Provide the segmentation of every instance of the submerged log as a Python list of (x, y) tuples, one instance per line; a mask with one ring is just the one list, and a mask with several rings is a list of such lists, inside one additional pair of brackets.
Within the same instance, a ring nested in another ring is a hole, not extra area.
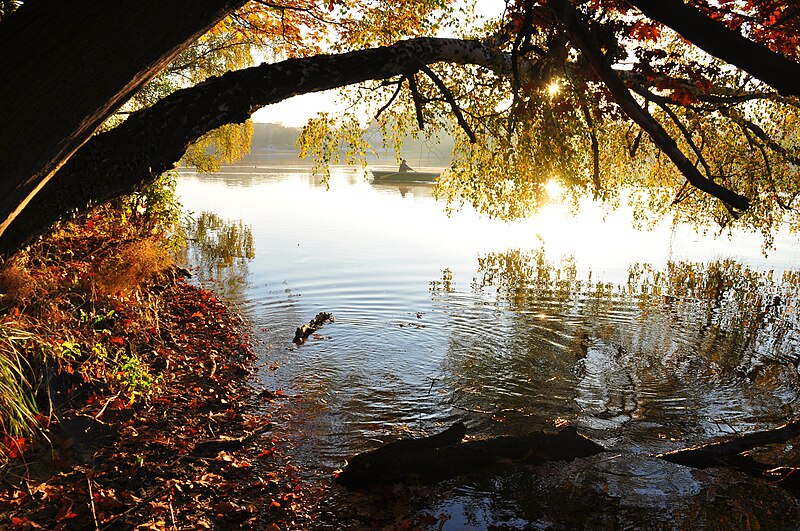
[(767, 480), (787, 490), (795, 496), (800, 497), (800, 470), (796, 467), (783, 467), (761, 462), (744, 453), (755, 448), (771, 444), (782, 444), (800, 435), (800, 420), (796, 420), (774, 429), (759, 431), (735, 437), (725, 441), (712, 443), (665, 453), (655, 456), (661, 459), (682, 465), (700, 469), (711, 467), (727, 467), (752, 476)]
[(580, 457), (586, 457), (605, 451), (603, 447), (581, 435), (572, 427), (566, 427), (556, 434), (537, 432), (522, 436), (506, 436), (460, 443), (466, 431), (463, 423), (456, 423), (443, 433), (426, 438), (401, 440), (386, 445), (376, 450), (355, 456), (339, 475), (336, 481), (349, 488), (362, 488), (381, 483), (391, 483), (414, 477), (427, 481), (434, 481), (474, 471), (511, 460), (523, 461), (532, 464), (538, 464), (552, 460), (570, 460)]
[(724, 459), (755, 448), (769, 444), (784, 443), (793, 438), (800, 436), (800, 420), (796, 420), (778, 428), (756, 432), (732, 438), (726, 441), (711, 443), (686, 449), (678, 450), (657, 455), (658, 458), (678, 464), (700, 469), (712, 466), (731, 466)]
[(296, 345), (302, 345), (309, 336), (328, 322), (333, 322), (334, 318), (332, 314), (328, 312), (320, 312), (308, 323), (297, 328), (293, 341)]

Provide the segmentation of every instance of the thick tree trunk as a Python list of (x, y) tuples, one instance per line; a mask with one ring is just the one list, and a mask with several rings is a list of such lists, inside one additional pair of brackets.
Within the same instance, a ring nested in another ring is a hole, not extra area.
[(489, 50), (478, 42), (453, 39), (420, 38), (405, 41), (389, 46), (335, 55), (323, 55), (268, 64), (229, 73), (175, 93), (149, 108), (133, 114), (118, 128), (92, 138), (65, 164), (32, 200), (0, 237), (0, 255), (7, 256), (47, 229), (52, 223), (69, 212), (131, 192), (150, 182), (180, 159), (189, 145), (207, 132), (224, 124), (243, 122), (257, 109), (295, 95), (335, 88), (370, 80), (387, 78), (418, 70), (420, 63), (428, 64), (443, 61), (460, 64), (474, 64), (497, 70), (507, 69), (506, 58)]
[(245, 0), (138, 0), (134, 2), (115, 2), (107, 0), (82, 0), (74, 3), (57, 0), (28, 1), (0, 25), (0, 235), (4, 232), (30, 199), (62, 165), (94, 132), (100, 124), (189, 44), (235, 8), (243, 4)]
[(711, 19), (696, 9), (687, 5), (681, 0), (630, 0), (630, 3), (639, 8), (647, 17), (667, 25), (688, 40), (711, 55), (738, 67), (778, 90), (781, 94), (800, 96), (800, 64), (794, 62), (762, 45), (754, 42), (718, 22)]

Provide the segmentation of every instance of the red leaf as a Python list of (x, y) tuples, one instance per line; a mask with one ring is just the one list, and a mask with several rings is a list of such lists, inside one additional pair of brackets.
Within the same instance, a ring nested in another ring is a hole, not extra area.
[(78, 516), (78, 514), (72, 511), (73, 503), (74, 502), (70, 501), (68, 506), (67, 503), (68, 500), (64, 500), (56, 518), (56, 522), (60, 522), (64, 520), (74, 518)]
[(17, 438), (13, 437), (5, 437), (2, 442), (2, 444), (7, 450), (7, 456), (12, 459), (20, 458), (30, 447), (29, 443), (25, 437), (21, 437)]

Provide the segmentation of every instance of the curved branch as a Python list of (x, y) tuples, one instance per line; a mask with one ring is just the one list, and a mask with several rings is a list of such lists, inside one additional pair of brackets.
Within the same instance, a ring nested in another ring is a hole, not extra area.
[(397, 81), (397, 86), (394, 92), (388, 101), (379, 109), (374, 117), (376, 119), (387, 109), (388, 109), (400, 93), (402, 89), (403, 82), (406, 78), (402, 78), (398, 83)]
[(581, 52), (595, 73), (605, 84), (622, 110), (648, 134), (656, 145), (668, 156), (693, 186), (719, 199), (732, 208), (743, 210), (749, 208), (750, 202), (748, 198), (730, 190), (703, 176), (679, 148), (675, 141), (649, 113), (638, 104), (622, 81), (605, 59), (599, 46), (568, 0), (547, 0), (550, 9), (565, 28), (572, 42)]
[(259, 108), (299, 94), (327, 90), (374, 79), (389, 79), (418, 69), (420, 63), (427, 64), (444, 61), (454, 64), (472, 64), (503, 73), (510, 71), (507, 57), (488, 49), (480, 42), (455, 39), (421, 38), (403, 41), (390, 46), (345, 53), (294, 59), (245, 69), (212, 78), (194, 87), (175, 92), (152, 107), (133, 113), (118, 128), (94, 137), (62, 167), (0, 238), (0, 256), (16, 250), (69, 212), (134, 191), (175, 165), (190, 144), (207, 132), (227, 123), (241, 123)]

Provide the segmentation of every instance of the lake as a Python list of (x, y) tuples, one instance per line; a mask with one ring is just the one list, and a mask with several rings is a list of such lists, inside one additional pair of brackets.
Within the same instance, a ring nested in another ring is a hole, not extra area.
[[(653, 454), (703, 443), (734, 433), (771, 428), (798, 417), (798, 276), (792, 270), (800, 264), (800, 243), (794, 235), (778, 234), (775, 251), (764, 258), (757, 235), (735, 234), (732, 239), (702, 235), (666, 222), (648, 231), (636, 231), (627, 211), (609, 212), (589, 203), (578, 218), (553, 205), (533, 218), (512, 223), (486, 219), (467, 208), (448, 216), (428, 185), (370, 185), (361, 171), (334, 166), (328, 187), (301, 164), (260, 165), (234, 166), (215, 174), (181, 173), (177, 189), (187, 212), (210, 211), (251, 228), (255, 254), (222, 267), (190, 251), (198, 282), (207, 284), (234, 304), (251, 324), (262, 367), (255, 385), (304, 397), (290, 405), (293, 461), (324, 489), (308, 527), (337, 529), (411, 526), (434, 529), (717, 528), (796, 528), (800, 518), (799, 501), (784, 489), (724, 468), (696, 470), (654, 459)], [(594, 457), (533, 467), (514, 464), (428, 486), (410, 484), (379, 492), (352, 494), (327, 482), (348, 457), (400, 437), (434, 434), (460, 419), (473, 437), (526, 433), (568, 423), (610, 450)], [(300, 348), (291, 343), (295, 329), (323, 310), (336, 317)], [(797, 450), (789, 445), (759, 454), (765, 461), (796, 464)]]

